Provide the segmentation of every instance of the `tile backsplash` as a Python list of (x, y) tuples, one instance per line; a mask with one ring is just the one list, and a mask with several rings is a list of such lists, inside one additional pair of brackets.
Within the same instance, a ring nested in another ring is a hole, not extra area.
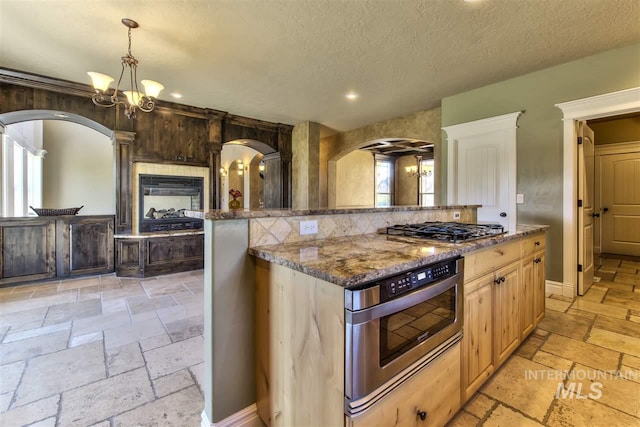
[[(440, 210), (408, 211), (398, 212), (384, 212), (353, 214), (320, 215), (281, 217), (253, 218), (249, 220), (249, 246), (259, 246), (318, 239), (375, 233), (391, 225), (416, 223), (428, 221), (453, 221), (454, 210), (450, 209)], [(455, 211), (460, 213), (461, 217), (454, 220), (458, 222), (476, 223), (476, 208), (462, 208)], [(310, 235), (300, 235), (300, 221), (309, 221), (318, 220), (318, 233)]]

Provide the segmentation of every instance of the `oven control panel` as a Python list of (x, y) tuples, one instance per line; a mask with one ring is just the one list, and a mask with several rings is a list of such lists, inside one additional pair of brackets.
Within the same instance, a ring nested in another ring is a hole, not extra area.
[(456, 268), (456, 260), (450, 260), (414, 270), (406, 273), (388, 278), (380, 282), (380, 295), (382, 301), (389, 300), (418, 288), (425, 286), (433, 282), (452, 276), (457, 273)]

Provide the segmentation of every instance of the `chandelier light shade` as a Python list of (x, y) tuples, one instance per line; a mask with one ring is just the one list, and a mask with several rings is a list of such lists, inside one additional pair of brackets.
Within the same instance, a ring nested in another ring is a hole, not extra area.
[(416, 155), (417, 162), (417, 166), (409, 166), (405, 167), (405, 169), (408, 175), (412, 177), (418, 177), (427, 176), (431, 175), (431, 171), (423, 170), (422, 167), (422, 156), (418, 155)]
[[(142, 80), (141, 83), (144, 88), (144, 94), (138, 89), (137, 70), (138, 60), (131, 54), (131, 30), (139, 27), (138, 22), (124, 17), (121, 22), (128, 28), (128, 51), (126, 55), (122, 57), (122, 69), (114, 90), (111, 95), (106, 95), (111, 83), (115, 80), (108, 75), (96, 72), (88, 72), (94, 88), (96, 92), (92, 97), (94, 104), (101, 107), (112, 107), (118, 104), (124, 105), (124, 114), (130, 119), (134, 119), (136, 115), (136, 110), (139, 109), (144, 112), (151, 112), (155, 106), (155, 100), (164, 88), (162, 84), (152, 80)], [(129, 86), (128, 90), (122, 90), (123, 76), (126, 81), (128, 74)], [(118, 99), (118, 94), (121, 89), (128, 102), (122, 101)]]

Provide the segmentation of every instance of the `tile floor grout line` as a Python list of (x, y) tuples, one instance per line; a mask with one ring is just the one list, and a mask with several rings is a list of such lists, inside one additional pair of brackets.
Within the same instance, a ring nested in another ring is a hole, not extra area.
[(65, 427), (60, 424), (60, 423), (63, 405), (63, 392), (60, 392), (59, 395), (58, 406), (55, 417), (56, 417), (55, 423), (55, 427)]
[(138, 346), (140, 350), (142, 358), (144, 362), (144, 366), (150, 385), (154, 397), (154, 401), (159, 399), (157, 391), (149, 370), (147, 360), (143, 351), (142, 352), (142, 347), (139, 341), (138, 342)]

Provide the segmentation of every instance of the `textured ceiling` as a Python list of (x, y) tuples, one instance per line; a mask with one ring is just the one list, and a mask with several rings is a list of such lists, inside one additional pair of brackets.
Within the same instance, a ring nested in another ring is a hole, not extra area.
[[(172, 101), (168, 93), (175, 91), (185, 94), (180, 103), (217, 109), (264, 120), (293, 124), (309, 119), (338, 130), (348, 130), (370, 123), (437, 106), (444, 97), (640, 40), (640, 0), (481, 0), (471, 3), (458, 0), (110, 0), (0, 0), (0, 66), (89, 84), (86, 71), (92, 70), (118, 76), (120, 58), (127, 50), (126, 28), (119, 22), (123, 16), (137, 20), (141, 27), (133, 31), (132, 53), (140, 60), (139, 77), (161, 81), (166, 88), (159, 98)], [(350, 102), (343, 95), (352, 89), (361, 95), (356, 101)]]

